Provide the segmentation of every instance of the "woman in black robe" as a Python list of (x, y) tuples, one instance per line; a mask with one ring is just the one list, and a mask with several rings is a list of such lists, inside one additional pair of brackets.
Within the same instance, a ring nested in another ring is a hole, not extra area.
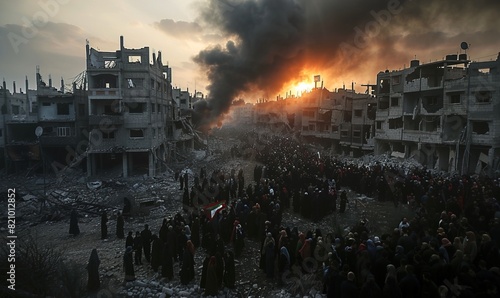
[(76, 211), (77, 210), (72, 210), (70, 217), (70, 225), (69, 234), (71, 234), (75, 236), (79, 235), (80, 231), (78, 223), (78, 215)]
[(116, 230), (116, 234), (117, 238), (122, 239), (124, 238), (124, 220), (123, 215), (119, 212), (117, 217)]
[(219, 284), (217, 272), (217, 263), (216, 258), (215, 256), (211, 256), (207, 265), (206, 275), (205, 288), (205, 292), (204, 292), (206, 296), (217, 296), (219, 287)]
[(215, 255), (216, 261), (216, 271), (217, 279), (218, 285), (217, 283), (218, 289), (221, 289), (224, 275), (224, 258), (223, 260), (224, 253), (217, 252)]
[(286, 272), (290, 269), (291, 265), (290, 255), (285, 245), (283, 245), (280, 250), (280, 252), (278, 262), (278, 270), (279, 274), (278, 278), (278, 282), (280, 285), (284, 283), (283, 282), (285, 277), (285, 272)]
[(127, 246), (125, 254), (123, 258), (125, 275), (125, 281), (134, 281), (135, 279), (135, 275), (134, 266), (133, 261), (134, 263), (133, 254), (133, 250), (132, 246)]
[(205, 288), (206, 282), (206, 278), (207, 274), (208, 264), (210, 260), (210, 256), (208, 255), (204, 258), (202, 269), (202, 273), (200, 283), (200, 288), (203, 289)]
[(185, 248), (183, 254), (183, 259), (182, 266), (180, 274), (181, 283), (185, 285), (186, 285), (193, 280), (195, 276), (194, 267), (194, 257), (195, 249), (194, 244), (190, 241), (192, 240), (188, 240), (186, 243)]
[(158, 269), (161, 263), (161, 261), (162, 241), (158, 238), (158, 236), (154, 234), (152, 236), (152, 241), (151, 262), (151, 266), (154, 272), (157, 272)]
[(191, 240), (196, 248), (198, 248), (200, 245), (200, 220), (198, 216), (196, 215), (194, 215), (191, 227)]
[(162, 266), (162, 277), (166, 277), (169, 281), (173, 279), (174, 274), (173, 269), (173, 258), (172, 253), (170, 247), (166, 244), (163, 245), (162, 260), (161, 258)]
[(235, 286), (235, 268), (234, 255), (232, 251), (227, 251), (224, 256), (224, 285), (232, 290)]
[(129, 231), (128, 235), (126, 239), (125, 248), (129, 247), (129, 246), (133, 247), (134, 245), (134, 240), (132, 231)]
[(267, 278), (273, 278), (274, 276), (274, 272), (275, 250), (275, 243), (274, 239), (271, 234), (272, 233), (268, 233), (268, 235), (265, 240), (263, 249), (264, 255), (264, 268), (266, 275)]
[(343, 190), (340, 197), (340, 207), (339, 211), (340, 213), (344, 213), (345, 211), (348, 200), (347, 198), (347, 194), (345, 190)]
[(87, 289), (91, 292), (96, 291), (98, 290), (100, 286), (100, 282), (98, 268), (99, 270), (100, 261), (96, 249), (93, 249), (90, 256), (87, 267), (88, 275), (88, 280)]

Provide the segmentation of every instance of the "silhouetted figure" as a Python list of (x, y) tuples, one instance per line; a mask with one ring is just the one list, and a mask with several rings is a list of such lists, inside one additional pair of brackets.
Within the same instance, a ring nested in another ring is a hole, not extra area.
[(124, 197), (124, 205), (122, 214), (125, 215), (130, 215), (131, 211), (131, 201), (126, 197)]
[(98, 268), (99, 270), (100, 261), (97, 252), (98, 251), (94, 248), (92, 251), (86, 268), (88, 272), (88, 280), (87, 289), (92, 292), (97, 291), (100, 287), (100, 282)]
[(141, 232), (141, 236), (143, 245), (143, 249), (146, 261), (149, 262), (151, 262), (151, 248), (152, 234), (149, 228), (148, 224), (145, 224), (144, 230)]
[(178, 189), (183, 190), (184, 184), (184, 175), (182, 172), (179, 177), (180, 188)]
[(128, 246), (133, 247), (134, 245), (134, 240), (132, 231), (129, 231), (128, 235), (126, 239), (125, 248), (130, 247)]
[(78, 223), (78, 213), (75, 211), (77, 210), (72, 210), (70, 217), (70, 225), (69, 234), (76, 236), (79, 235), (80, 231)]
[(184, 187), (185, 189), (189, 189), (188, 184), (189, 177), (187, 171), (186, 171), (184, 175)]
[(346, 190), (342, 191), (340, 198), (340, 206), (339, 211), (340, 213), (344, 213), (346, 208), (347, 202), (348, 202), (347, 195)]
[(226, 251), (224, 257), (224, 262), (225, 266), (224, 271), (224, 285), (229, 288), (233, 289), (235, 286), (235, 267), (234, 256), (233, 252), (230, 251)]
[(151, 261), (151, 266), (154, 272), (158, 272), (157, 271), (161, 263), (162, 251), (162, 247), (163, 243), (162, 243), (161, 239), (159, 239), (157, 235), (152, 235), (152, 240)]
[(120, 213), (118, 213), (116, 227), (116, 234), (117, 238), (122, 239), (124, 238), (124, 219), (122, 214)]
[(161, 271), (162, 277), (166, 277), (169, 281), (172, 280), (174, 275), (173, 270), (173, 257), (171, 251), (171, 250), (167, 244), (163, 244), (162, 252), (161, 257), (161, 264), (162, 268)]
[(205, 292), (204, 292), (206, 296), (217, 296), (219, 283), (217, 274), (216, 269), (217, 263), (216, 258), (215, 256), (211, 256), (207, 265), (206, 274), (206, 279), (204, 284)]
[(108, 219), (106, 211), (103, 211), (102, 215), (101, 216), (101, 239), (105, 239), (107, 238), (108, 230), (107, 225)]
[(133, 255), (133, 250), (132, 246), (128, 246), (126, 249), (125, 254), (123, 259), (124, 265), (125, 277), (125, 281), (131, 281), (135, 280), (135, 274), (134, 269), (133, 258), (132, 253)]
[(137, 231), (134, 239), (134, 243), (135, 259), (135, 265), (142, 265), (142, 256), (143, 244), (141, 236), (141, 234)]
[(194, 258), (195, 248), (191, 240), (187, 240), (185, 248), (183, 254), (183, 258), (182, 267), (180, 273), (180, 275), (181, 283), (185, 285), (192, 281), (193, 280), (195, 276), (194, 267)]

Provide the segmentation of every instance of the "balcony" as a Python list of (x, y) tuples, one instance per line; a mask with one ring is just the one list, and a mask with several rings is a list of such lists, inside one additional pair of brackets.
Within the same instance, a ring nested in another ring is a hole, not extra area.
[(76, 145), (78, 142), (78, 138), (74, 136), (58, 136), (54, 134), (50, 134), (52, 135), (43, 135), (41, 138), (41, 142), (43, 146), (68, 146), (66, 145), (72, 146)]
[(107, 125), (111, 124), (118, 125), (123, 125), (124, 121), (124, 119), (123, 115), (90, 115), (89, 118), (89, 125), (96, 126), (103, 124)]
[(489, 134), (490, 133), (482, 134), (478, 134), (474, 132), (472, 132), (472, 137), (471, 135), (472, 140), (472, 144), (477, 145), (491, 146), (498, 142), (499, 141), (495, 142), (495, 140), (494, 136)]
[(403, 139), (402, 138), (402, 128), (397, 128), (399, 129), (395, 129), (377, 130), (376, 133), (375, 137), (376, 139), (387, 140), (394, 140), (394, 141)]
[(121, 94), (119, 88), (101, 88), (97, 89), (90, 89), (88, 92), (88, 96), (90, 100), (94, 100), (105, 99), (107, 100), (112, 99), (122, 99)]
[(5, 120), (6, 123), (34, 123), (38, 122), (38, 116), (34, 114), (32, 115), (5, 115), (3, 116)]
[(440, 131), (435, 131), (431, 132), (427, 131), (409, 130), (405, 130), (402, 135), (402, 140), (406, 141), (427, 143), (431, 143), (438, 144), (442, 143), (442, 140)]

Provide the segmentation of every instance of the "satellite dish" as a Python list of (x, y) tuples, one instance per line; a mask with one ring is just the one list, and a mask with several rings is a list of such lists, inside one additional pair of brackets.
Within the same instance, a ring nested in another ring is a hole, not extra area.
[(462, 42), (461, 45), (461, 49), (463, 50), (467, 50), (469, 48), (469, 44), (466, 42)]
[(39, 137), (43, 134), (43, 128), (41, 126), (37, 126), (35, 130), (35, 134), (38, 138)]

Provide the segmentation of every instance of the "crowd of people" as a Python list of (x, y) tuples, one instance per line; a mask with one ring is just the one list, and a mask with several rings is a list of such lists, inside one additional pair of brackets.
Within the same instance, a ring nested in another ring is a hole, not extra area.
[[(252, 182), (245, 183), (243, 172), (215, 170), (209, 175), (204, 167), (195, 175), (190, 190), (187, 172), (177, 174), (182, 191), (183, 212), (171, 218), (165, 218), (156, 235), (147, 225), (142, 232), (130, 233), (126, 239), (124, 263), (126, 281), (134, 279), (134, 266), (142, 265), (142, 252), (150, 267), (168, 280), (174, 279), (173, 264), (179, 262), (179, 278), (184, 285), (195, 281), (194, 254), (205, 251), (200, 288), (204, 289), (206, 295), (215, 295), (222, 287), (235, 288), (234, 258), (258, 257), (260, 268), (266, 278), (288, 288), (303, 289), (303, 275), (314, 276), (328, 297), (421, 297), (427, 295), (434, 297), (498, 297), (500, 280), (500, 210), (498, 202), (500, 195), (500, 180), (488, 177), (435, 174), (423, 168), (408, 169), (380, 164), (370, 166), (353, 164), (320, 154), (290, 138), (253, 135), (243, 146), (255, 148), (257, 161)], [(346, 212), (347, 198), (345, 188), (385, 201), (409, 205), (415, 212), (413, 218), (403, 219), (392, 230), (380, 235), (372, 235), (362, 220), (346, 234), (333, 227), (329, 231), (307, 230), (282, 224), (283, 212), (294, 212), (311, 221), (318, 222), (325, 216), (335, 212)], [(257, 241), (261, 247), (259, 256), (247, 256), (251, 252), (245, 251), (245, 241)], [(203, 207), (219, 201), (225, 206), (213, 213)], [(123, 236), (123, 223), (117, 234)]]

